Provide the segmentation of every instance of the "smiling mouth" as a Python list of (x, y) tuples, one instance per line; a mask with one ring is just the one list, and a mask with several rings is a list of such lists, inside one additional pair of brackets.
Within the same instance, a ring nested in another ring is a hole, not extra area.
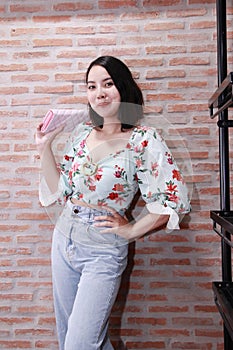
[(100, 104), (99, 102), (97, 106), (100, 107), (98, 106), (102, 107), (100, 106), (105, 106), (110, 104), (110, 102), (101, 102)]

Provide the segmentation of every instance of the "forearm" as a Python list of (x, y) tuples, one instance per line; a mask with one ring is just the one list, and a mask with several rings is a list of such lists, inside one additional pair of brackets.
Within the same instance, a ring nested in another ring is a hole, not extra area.
[(52, 194), (56, 192), (58, 188), (58, 185), (60, 176), (54, 156), (50, 146), (47, 146), (46, 148), (41, 156), (41, 166), (42, 174), (44, 177), (49, 189), (50, 190)]
[(165, 215), (155, 214), (150, 213), (140, 219), (135, 223), (132, 225), (132, 229), (130, 231), (130, 235), (129, 239), (131, 240), (133, 239), (137, 239), (143, 236), (147, 233), (151, 231), (155, 230), (159, 228), (167, 223), (169, 219), (169, 215)]

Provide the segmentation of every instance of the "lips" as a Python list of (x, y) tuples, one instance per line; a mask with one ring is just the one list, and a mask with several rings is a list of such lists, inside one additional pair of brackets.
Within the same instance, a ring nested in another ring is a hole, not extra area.
[(105, 106), (110, 104), (110, 102), (105, 102), (107, 101), (99, 103), (97, 104), (98, 108), (100, 106)]

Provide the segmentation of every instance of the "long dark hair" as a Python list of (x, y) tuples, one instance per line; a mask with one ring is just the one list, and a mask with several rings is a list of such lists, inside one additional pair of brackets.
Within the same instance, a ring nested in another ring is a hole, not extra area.
[[(124, 129), (130, 129), (138, 124), (139, 120), (143, 118), (143, 106), (144, 102), (142, 92), (132, 76), (131, 72), (125, 64), (120, 60), (114, 57), (110, 56), (102, 56), (92, 61), (87, 70), (85, 79), (87, 84), (88, 80), (88, 76), (90, 71), (93, 66), (101, 66), (106, 69), (113, 81), (121, 97), (121, 103), (119, 111), (119, 119), (121, 122), (122, 131)], [(103, 128), (103, 118), (93, 110), (89, 103), (88, 105), (90, 117), (94, 125)]]

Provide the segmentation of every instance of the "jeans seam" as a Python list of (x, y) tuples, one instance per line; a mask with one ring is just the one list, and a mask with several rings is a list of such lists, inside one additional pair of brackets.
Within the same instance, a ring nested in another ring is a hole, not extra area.
[[(106, 303), (107, 305), (105, 314), (101, 322), (100, 323), (99, 333), (98, 340), (99, 342), (99, 339), (104, 329), (104, 322), (105, 318), (107, 323), (108, 322), (111, 311), (111, 309), (110, 311), (109, 308), (110, 302), (113, 296), (114, 292), (114, 287), (116, 279), (116, 277), (112, 282), (112, 287), (110, 292), (109, 290), (108, 300), (108, 304)], [(109, 316), (107, 318), (106, 316), (108, 309), (109, 311)]]

